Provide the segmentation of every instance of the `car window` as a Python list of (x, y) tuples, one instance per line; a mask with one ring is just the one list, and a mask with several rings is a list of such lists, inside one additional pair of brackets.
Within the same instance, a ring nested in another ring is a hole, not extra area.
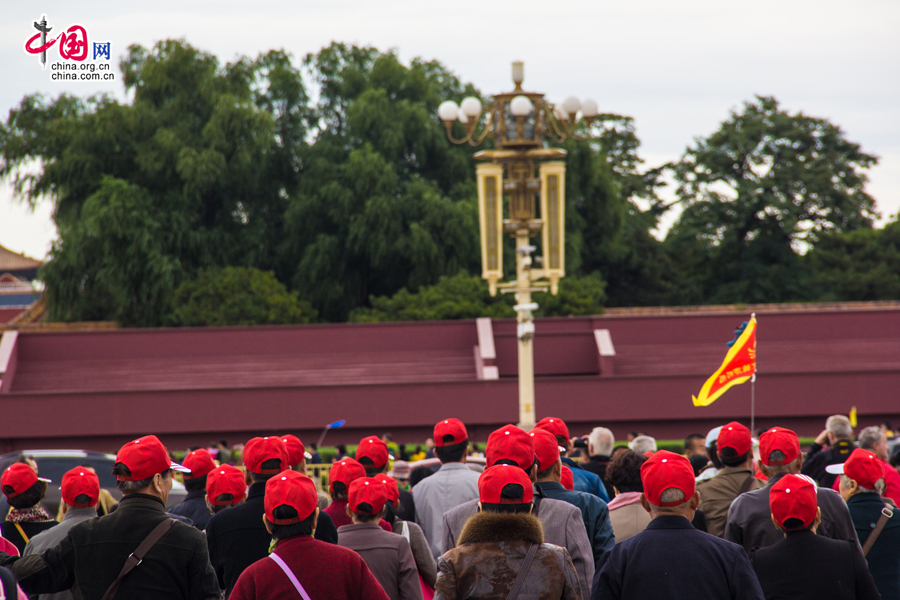
[(35, 458), (38, 464), (39, 476), (50, 479), (56, 485), (61, 484), (63, 475), (68, 471), (79, 466), (92, 466), (96, 472), (101, 488), (115, 488), (115, 479), (112, 474), (113, 460), (97, 457), (84, 457), (80, 458), (70, 457), (47, 457), (45, 458)]

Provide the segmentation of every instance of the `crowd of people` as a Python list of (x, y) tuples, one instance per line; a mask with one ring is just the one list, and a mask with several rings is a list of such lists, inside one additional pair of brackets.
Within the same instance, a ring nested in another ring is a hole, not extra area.
[[(597, 427), (584, 437), (572, 437), (563, 419), (543, 418), (530, 432), (509, 424), (489, 434), (482, 465), (468, 460), (472, 449), (465, 425), (458, 418), (439, 421), (427, 450), (439, 463), (421, 471), (400, 460), (400, 448), (387, 436), (362, 438), (351, 458), (344, 447), (328, 466), (294, 435), (255, 437), (243, 445), (240, 469), (224, 441), (215, 450), (193, 449), (177, 464), (160, 440), (151, 434), (128, 443), (116, 455), (113, 471), (122, 500), (105, 504), (97, 475), (88, 467), (73, 468), (61, 478), (61, 521), (54, 520), (40, 504), (49, 484), (25, 458), (3, 470), (0, 486), (11, 509), (0, 526), (0, 598), (79, 600), (145, 599), (318, 600), (593, 599), (868, 599), (900, 600), (900, 517), (893, 517), (900, 494), (900, 474), (888, 461), (888, 440), (882, 428), (865, 428), (855, 440), (848, 418), (835, 414), (805, 455), (793, 430), (773, 426), (756, 437), (742, 423), (732, 422), (685, 439), (683, 454), (659, 449), (653, 437), (633, 431), (627, 445), (617, 445), (610, 429)], [(188, 496), (170, 511), (166, 509), (176, 472), (180, 474)], [(324, 490), (306, 474), (308, 459), (329, 472)]]

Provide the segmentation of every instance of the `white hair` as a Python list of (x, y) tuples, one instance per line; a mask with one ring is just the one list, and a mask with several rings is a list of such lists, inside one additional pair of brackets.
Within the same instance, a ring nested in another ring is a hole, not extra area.
[(615, 442), (614, 436), (609, 429), (602, 427), (595, 427), (589, 435), (589, 442), (593, 449), (595, 455), (602, 456), (611, 456)]
[(834, 435), (838, 440), (849, 439), (853, 436), (853, 428), (848, 418), (843, 415), (831, 415), (826, 422), (826, 429)]
[[(881, 496), (883, 495), (885, 488), (885, 482), (884, 478), (880, 478), (875, 483), (875, 489), (866, 488), (862, 486), (857, 482), (859, 492), (877, 492)], [(840, 478), (842, 487), (848, 487), (850, 481), (855, 481), (845, 474), (841, 473)]]
[(668, 504), (674, 502), (679, 502), (683, 503), (685, 500), (685, 495), (683, 491), (679, 489), (675, 488), (668, 488), (661, 493), (660, 498), (660, 502)]
[(875, 445), (880, 443), (887, 438), (878, 426), (872, 426), (864, 429), (860, 432), (858, 440), (859, 446), (860, 448), (872, 451)]
[(657, 450), (656, 440), (652, 437), (648, 436), (638, 436), (629, 443), (629, 448), (638, 454), (642, 455), (647, 452), (656, 452)]

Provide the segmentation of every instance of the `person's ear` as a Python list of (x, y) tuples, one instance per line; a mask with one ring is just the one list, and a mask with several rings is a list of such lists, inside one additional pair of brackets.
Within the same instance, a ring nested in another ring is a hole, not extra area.
[(267, 531), (271, 536), (272, 533), (272, 529), (271, 525), (265, 515), (263, 513), (262, 517), (265, 527)]
[(532, 465), (531, 469), (528, 471), (530, 479), (532, 483), (536, 482), (537, 476), (537, 465), (535, 464), (536, 465)]
[(640, 500), (642, 506), (647, 512), (652, 514), (650, 506), (650, 504), (644, 493), (641, 493)]
[(782, 527), (781, 525), (776, 519), (774, 515), (770, 515), (770, 517), (777, 531), (782, 531)]
[(814, 527), (818, 527), (820, 524), (822, 519), (821, 518), (821, 508), (817, 506), (815, 519), (814, 520)]
[(558, 459), (553, 468), (552, 474), (554, 481), (559, 481), (561, 477), (561, 473), (562, 465), (561, 460)]
[(482, 505), (481, 501), (479, 501), (477, 507), (477, 512), (482, 512)]
[(760, 460), (758, 464), (758, 467), (761, 473), (768, 478), (771, 478), (772, 474), (772, 471), (770, 471), (768, 466), (766, 465)]
[(349, 503), (346, 505), (345, 506), (345, 511), (348, 517), (350, 517), (352, 520), (353, 514), (350, 508)]
[(699, 506), (701, 499), (699, 491), (695, 491), (691, 498), (691, 502), (690, 507), (692, 511), (696, 511)]
[(315, 509), (311, 528), (311, 535), (314, 536), (318, 522), (318, 518), (320, 513), (320, 510), (317, 505)]

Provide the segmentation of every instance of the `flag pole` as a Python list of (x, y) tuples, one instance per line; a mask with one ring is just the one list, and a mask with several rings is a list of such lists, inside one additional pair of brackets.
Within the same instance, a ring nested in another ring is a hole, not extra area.
[(751, 433), (755, 431), (755, 389), (756, 373), (754, 373), (751, 379), (751, 427), (750, 429)]

